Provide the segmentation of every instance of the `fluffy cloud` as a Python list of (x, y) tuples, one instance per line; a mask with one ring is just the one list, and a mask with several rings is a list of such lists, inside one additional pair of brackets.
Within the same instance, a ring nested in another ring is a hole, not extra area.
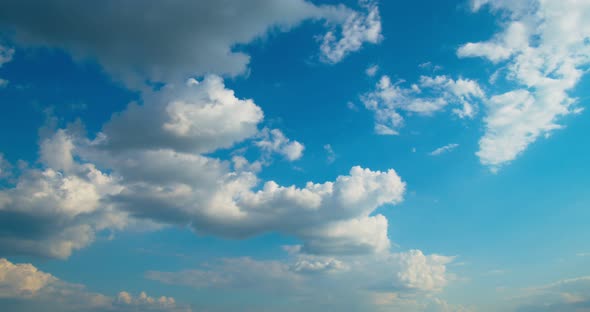
[(167, 86), (161, 91), (144, 96), (144, 105), (131, 104), (124, 112), (114, 115), (110, 122), (105, 125), (103, 131), (94, 144), (104, 149), (117, 150), (146, 149), (173, 149), (178, 151), (203, 153), (215, 151), (220, 148), (227, 148), (256, 134), (258, 130), (257, 125), (263, 120), (263, 112), (252, 100), (236, 98), (233, 91), (225, 88), (223, 81), (219, 76), (210, 75), (200, 82), (194, 79), (189, 79), (186, 85), (175, 86)]
[(177, 306), (174, 298), (163, 296), (157, 299), (148, 296), (144, 291), (135, 299), (125, 291), (121, 292), (116, 299), (86, 290), (84, 286), (65, 282), (48, 273), (43, 272), (30, 264), (14, 264), (4, 258), (0, 258), (0, 301), (9, 300), (8, 304), (16, 310), (23, 311), (35, 311), (39, 310), (48, 311), (135, 311), (139, 308), (143, 311), (190, 311), (188, 307)]
[[(87, 5), (74, 1), (62, 0), (54, 2), (20, 1), (5, 1), (0, 6), (0, 25), (9, 33), (15, 33), (15, 39), (22, 44), (37, 46), (43, 45), (65, 49), (80, 59), (92, 58), (98, 60), (108, 72), (133, 85), (142, 85), (145, 80), (169, 82), (181, 81), (191, 76), (213, 73), (225, 75), (236, 75), (245, 72), (250, 56), (234, 48), (238, 45), (247, 44), (271, 31), (286, 31), (306, 20), (325, 20), (331, 29), (322, 41), (321, 51), (330, 62), (338, 62), (348, 53), (359, 49), (364, 42), (377, 43), (380, 29), (378, 10), (375, 5), (366, 6), (368, 13), (358, 12), (343, 6), (317, 6), (305, 0), (258, 0), (248, 3), (237, 0), (216, 1), (130, 2), (122, 5), (116, 1), (103, 2)], [(60, 20), (59, 25), (54, 24), (56, 20)]]
[(261, 139), (255, 143), (263, 152), (268, 153), (277, 153), (283, 155), (287, 160), (292, 161), (300, 159), (303, 155), (304, 145), (297, 141), (292, 141), (284, 135), (282, 131), (278, 129), (271, 129), (265, 128), (260, 132)]
[(583, 75), (585, 66), (590, 65), (590, 46), (588, 42), (590, 35), (590, 4), (583, 1), (526, 0), (511, 1), (473, 0), (472, 7), (475, 11), (487, 6), (494, 11), (502, 12), (504, 29), (488, 41), (465, 44), (458, 49), (459, 57), (483, 57), (493, 62), (502, 64), (505, 79), (516, 86), (513, 90), (492, 96), (487, 103), (486, 131), (480, 142), (480, 148), (477, 154), (483, 164), (495, 169), (514, 159), (541, 136), (548, 136), (561, 126), (557, 123), (560, 117), (581, 111), (576, 105), (578, 101), (567, 93), (577, 85)]
[(393, 84), (389, 76), (383, 75), (378, 82), (374, 90), (362, 95), (361, 100), (366, 108), (374, 112), (375, 116), (375, 132), (384, 135), (393, 135), (398, 134), (398, 129), (403, 126), (404, 119), (400, 113), (414, 113), (427, 116), (443, 109), (450, 104), (460, 106), (452, 109), (453, 113), (461, 118), (470, 118), (474, 116), (476, 111), (474, 106), (486, 97), (476, 81), (460, 78), (456, 80), (443, 75), (433, 77), (422, 76), (418, 84), (413, 84), (409, 89), (401, 86), (402, 81)]
[(86, 246), (94, 240), (96, 231), (120, 228), (126, 224), (125, 215), (102, 203), (104, 197), (121, 191), (114, 178), (100, 171), (93, 164), (81, 164), (73, 162), (71, 139), (65, 131), (61, 130), (42, 142), (41, 157), (45, 162), (44, 169), (26, 168), (12, 188), (0, 190), (0, 235), (0, 249), (3, 254), (27, 254), (63, 258), (68, 257), (72, 251)]
[(347, 55), (352, 52), (359, 50), (365, 42), (376, 44), (382, 40), (381, 29), (381, 20), (378, 7), (374, 1), (368, 0), (361, 0), (360, 3), (367, 9), (368, 13), (353, 12), (348, 16), (342, 26), (340, 39), (334, 31), (330, 31), (325, 34), (322, 39), (321, 50), (324, 61), (330, 63), (338, 63)]
[(49, 283), (56, 281), (56, 279), (51, 275), (37, 270), (37, 268), (30, 264), (14, 264), (3, 258), (0, 258), (0, 297), (6, 298), (15, 297), (28, 297), (33, 296), (41, 289)]
[(434, 156), (438, 156), (445, 153), (450, 152), (457, 148), (459, 145), (455, 143), (451, 143), (451, 144), (446, 145), (438, 148), (429, 153), (429, 155)]
[(132, 104), (124, 111), (114, 116), (92, 140), (75, 126), (58, 130), (40, 141), (40, 168), (26, 169), (15, 185), (0, 190), (0, 212), (1, 216), (0, 249), (7, 254), (30, 254), (63, 258), (91, 243), (97, 233), (124, 229), (131, 225), (187, 225), (199, 233), (235, 238), (244, 238), (268, 232), (277, 232), (301, 238), (305, 252), (316, 254), (340, 254), (381, 253), (389, 250), (390, 242), (387, 233), (387, 219), (381, 215), (374, 215), (375, 210), (383, 205), (399, 203), (403, 198), (405, 184), (394, 170), (374, 171), (356, 166), (346, 175), (339, 176), (333, 181), (318, 183), (309, 182), (303, 186), (282, 186), (273, 181), (261, 181), (256, 174), (262, 168), (242, 157), (233, 157), (231, 161), (204, 155), (232, 146), (244, 140), (253, 140), (263, 153), (278, 152), (291, 161), (301, 156), (304, 145), (286, 138), (279, 129), (259, 131), (257, 125), (263, 117), (261, 109), (252, 101), (237, 98), (218, 76), (209, 76), (203, 81), (190, 80), (188, 84), (175, 87), (168, 86), (146, 98), (143, 106)]

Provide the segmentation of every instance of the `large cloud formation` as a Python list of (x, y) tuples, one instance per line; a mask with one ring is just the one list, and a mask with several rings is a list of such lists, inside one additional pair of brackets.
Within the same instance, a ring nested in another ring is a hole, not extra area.
[(130, 1), (123, 3), (116, 1), (85, 3), (68, 0), (42, 2), (31, 0), (10, 1), (0, 3), (0, 25), (9, 31), (15, 33), (15, 39), (22, 44), (37, 46), (42, 45), (64, 49), (80, 59), (96, 59), (110, 73), (134, 86), (143, 84), (145, 80), (169, 82), (180, 81), (192, 76), (213, 73), (224, 75), (237, 75), (246, 71), (250, 56), (236, 48), (237, 45), (247, 44), (273, 31), (286, 31), (306, 20), (323, 20), (327, 24), (328, 34), (324, 37), (321, 50), (326, 60), (336, 63), (350, 52), (358, 50), (365, 42), (377, 43), (381, 37), (380, 21), (377, 6), (373, 4), (364, 4), (367, 13), (356, 11), (341, 5), (316, 5), (304, 0), (264, 0), (246, 1), (234, 0), (212, 1)]
[(94, 138), (90, 139), (76, 126), (58, 130), (40, 143), (40, 160), (42, 168), (26, 168), (14, 187), (0, 191), (0, 211), (4, 225), (0, 241), (2, 253), (29, 254), (66, 258), (75, 250), (84, 247), (92, 242), (97, 232), (120, 230), (134, 223), (189, 226), (199, 233), (235, 238), (244, 238), (267, 232), (281, 232), (301, 239), (305, 252), (319, 254), (374, 253), (388, 251), (390, 244), (387, 234), (387, 218), (373, 213), (380, 206), (401, 202), (406, 186), (394, 170), (376, 171), (354, 166), (347, 175), (338, 176), (334, 181), (321, 183), (308, 182), (304, 187), (278, 185), (273, 181), (262, 182), (256, 175), (261, 166), (255, 166), (241, 156), (226, 160), (205, 155), (249, 139), (265, 154), (269, 152), (284, 153), (290, 162), (300, 157), (303, 145), (287, 138), (278, 130), (257, 129), (263, 117), (262, 110), (251, 100), (237, 98), (218, 76), (209, 76), (200, 82), (192, 79), (185, 85), (164, 87), (161, 91), (145, 96), (144, 105), (132, 104), (124, 111), (115, 115)]

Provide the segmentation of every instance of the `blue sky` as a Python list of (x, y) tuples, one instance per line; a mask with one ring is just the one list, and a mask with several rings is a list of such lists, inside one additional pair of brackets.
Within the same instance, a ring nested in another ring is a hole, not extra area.
[(0, 305), (2, 311), (432, 311), (585, 311), (590, 308), (589, 181), (590, 121), (584, 109), (589, 98), (587, 73), (590, 63), (590, 3), (572, 0), (342, 1), (269, 0), (212, 2), (198, 0), (171, 2), (148, 1), (80, 3), (73, 1), (9, 1), (0, 5)]

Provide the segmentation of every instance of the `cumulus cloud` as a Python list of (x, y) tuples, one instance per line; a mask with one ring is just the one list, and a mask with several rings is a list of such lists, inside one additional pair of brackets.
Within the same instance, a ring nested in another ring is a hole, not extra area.
[(77, 163), (73, 162), (71, 138), (65, 131), (61, 130), (42, 142), (41, 156), (45, 169), (25, 168), (23, 173), (19, 176), (14, 186), (0, 190), (0, 249), (3, 254), (31, 254), (42, 256), (65, 258), (69, 256), (73, 250), (79, 249), (91, 243), (94, 239), (96, 231), (121, 228), (126, 222), (125, 214), (118, 212), (102, 202), (104, 197), (121, 191), (115, 179), (111, 176), (97, 169), (94, 165), (86, 163)]
[(88, 246), (99, 232), (120, 230), (132, 225), (187, 225), (198, 233), (241, 239), (268, 232), (278, 232), (301, 239), (306, 252), (317, 254), (381, 253), (388, 250), (390, 243), (387, 233), (387, 218), (373, 212), (383, 205), (399, 203), (403, 198), (405, 184), (394, 170), (376, 171), (356, 166), (346, 175), (339, 175), (335, 180), (321, 183), (308, 182), (303, 186), (282, 186), (273, 181), (261, 181), (257, 174), (261, 167), (240, 156), (227, 160), (206, 155), (248, 139), (253, 141), (264, 151), (279, 153), (291, 161), (301, 156), (303, 145), (284, 136), (280, 130), (258, 130), (257, 124), (262, 118), (262, 110), (251, 101), (237, 98), (218, 76), (208, 76), (202, 83), (194, 80), (177, 88), (169, 86), (147, 98), (143, 106), (132, 104), (124, 111), (115, 115), (94, 138), (90, 139), (73, 127), (57, 130), (40, 141), (40, 160), (42, 167), (26, 169), (15, 185), (0, 190), (0, 212), (1, 216), (0, 249), (7, 254), (31, 254), (66, 259), (72, 251)]
[(280, 154), (286, 159), (290, 161), (294, 161), (299, 159), (303, 156), (303, 152), (305, 148), (304, 145), (297, 141), (293, 141), (286, 137), (281, 130), (264, 128), (260, 133), (260, 140), (254, 143), (266, 154), (276, 153)]
[(438, 148), (429, 153), (429, 155), (434, 156), (438, 156), (442, 154), (450, 152), (457, 148), (459, 145), (455, 143), (451, 143), (451, 144), (446, 145)]
[(10, 300), (10, 306), (19, 311), (35, 311), (39, 310), (50, 311), (135, 311), (139, 308), (143, 311), (191, 311), (186, 307), (177, 305), (174, 298), (164, 296), (157, 298), (150, 297), (144, 292), (135, 298), (125, 291), (121, 292), (117, 298), (113, 298), (100, 294), (88, 291), (84, 286), (70, 283), (61, 280), (50, 274), (41, 271), (31, 264), (15, 264), (4, 258), (0, 258), (0, 303), (4, 300)]
[(528, 0), (517, 1), (489, 0), (474, 0), (471, 7), (476, 11), (488, 6), (493, 12), (501, 12), (504, 29), (488, 41), (468, 43), (460, 47), (457, 53), (461, 57), (483, 57), (494, 63), (500, 63), (506, 69), (502, 71), (504, 78), (515, 85), (513, 90), (492, 96), (486, 104), (487, 113), (485, 119), (486, 131), (480, 142), (480, 148), (477, 153), (481, 162), (495, 170), (504, 164), (513, 160), (541, 136), (549, 136), (553, 131), (562, 127), (558, 122), (561, 117), (578, 112), (577, 100), (568, 94), (577, 85), (590, 61), (590, 46), (587, 41), (590, 36), (590, 4), (583, 1), (550, 1)]
[(418, 84), (412, 84), (410, 88), (401, 87), (402, 81), (394, 84), (389, 76), (383, 75), (376, 85), (375, 89), (362, 95), (361, 99), (365, 107), (375, 113), (375, 133), (383, 135), (398, 135), (398, 129), (403, 126), (404, 119), (400, 112), (408, 114), (414, 113), (419, 115), (428, 116), (442, 110), (450, 104), (458, 105), (451, 111), (460, 118), (472, 118), (476, 112), (475, 105), (485, 99), (485, 95), (477, 82), (473, 80), (460, 78), (456, 80), (444, 75), (432, 77), (422, 76)]
[(177, 151), (202, 153), (211, 152), (221, 148), (227, 148), (254, 135), (258, 132), (257, 124), (262, 121), (264, 116), (261, 108), (249, 99), (240, 99), (235, 96), (233, 90), (226, 88), (221, 77), (214, 75), (209, 75), (202, 82), (190, 78), (186, 84), (177, 86), (169, 85), (159, 92), (152, 93), (144, 96), (144, 105), (139, 105), (134, 103), (130, 104), (126, 110), (121, 113), (113, 115), (112, 119), (105, 125), (103, 131), (94, 144), (102, 148), (118, 151), (122, 150), (145, 149), (172, 149)]
[[(331, 30), (324, 37), (321, 48), (322, 54), (332, 63), (338, 62), (348, 53), (359, 49), (364, 42), (374, 43), (378, 41), (380, 28), (377, 5), (366, 6), (368, 13), (359, 12), (342, 6), (317, 6), (305, 0), (258, 0), (246, 3), (238, 0), (220, 1), (185, 1), (163, 2), (157, 1), (120, 3), (112, 1), (83, 5), (77, 1), (62, 0), (49, 2), (25, 1), (5, 1), (0, 6), (0, 25), (9, 33), (14, 33), (16, 41), (23, 45), (56, 47), (69, 51), (78, 59), (95, 59), (102, 64), (106, 71), (134, 86), (143, 84), (145, 80), (168, 82), (181, 81), (189, 77), (212, 73), (223, 75), (236, 75), (245, 72), (250, 59), (249, 55), (235, 48), (236, 45), (247, 44), (274, 31), (286, 31), (306, 20), (325, 20)], [(56, 20), (60, 20), (59, 25), (54, 24)]]

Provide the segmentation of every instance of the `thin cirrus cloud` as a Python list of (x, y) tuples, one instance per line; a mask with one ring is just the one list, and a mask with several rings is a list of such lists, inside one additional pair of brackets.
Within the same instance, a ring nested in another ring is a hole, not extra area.
[(430, 156), (438, 156), (443, 154), (448, 153), (456, 149), (459, 145), (460, 144), (452, 143), (438, 148), (434, 150), (429, 153)]

